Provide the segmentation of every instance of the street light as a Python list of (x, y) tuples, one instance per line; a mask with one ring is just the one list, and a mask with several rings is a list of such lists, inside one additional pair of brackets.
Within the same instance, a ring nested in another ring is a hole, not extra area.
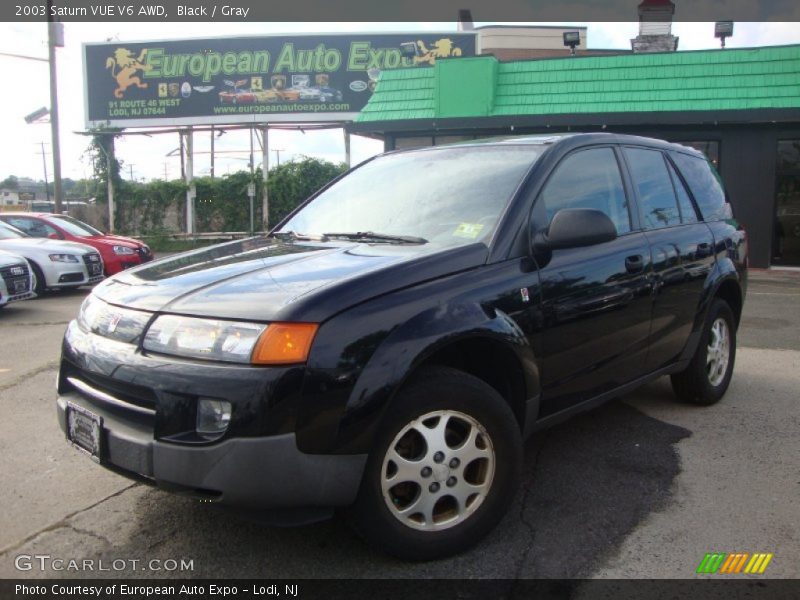
[(576, 53), (575, 49), (580, 44), (580, 31), (568, 31), (563, 33), (563, 42), (564, 46), (568, 46), (570, 49), (570, 53), (573, 57)]
[(726, 44), (726, 38), (733, 36), (733, 31), (734, 25), (733, 21), (721, 21), (715, 23), (715, 37), (720, 39), (721, 44), (721, 48), (724, 49)]
[[(51, 129), (53, 160), (55, 202), (54, 211), (57, 214), (61, 213), (62, 190), (58, 108), (57, 85), (56, 54), (56, 47), (64, 47), (64, 41), (63, 24), (53, 21), (51, 16), (48, 16), (48, 54), (49, 60)], [(52, 16), (53, 12), (52, 0), (47, 0), (47, 14)]]

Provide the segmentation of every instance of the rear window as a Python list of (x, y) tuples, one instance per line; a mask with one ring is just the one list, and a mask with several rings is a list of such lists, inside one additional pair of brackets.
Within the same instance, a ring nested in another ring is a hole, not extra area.
[(670, 154), (688, 185), (704, 220), (709, 221), (726, 219), (730, 217), (730, 208), (727, 204), (724, 192), (718, 174), (705, 159), (676, 152), (671, 152)]
[(681, 220), (674, 189), (662, 153), (656, 150), (625, 147), (624, 151), (630, 167), (634, 182), (637, 187), (640, 207), (646, 229), (655, 229), (679, 225)]

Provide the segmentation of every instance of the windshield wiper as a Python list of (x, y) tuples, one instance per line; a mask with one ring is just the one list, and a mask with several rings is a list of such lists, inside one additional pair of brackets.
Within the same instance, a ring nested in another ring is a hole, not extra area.
[(281, 240), (287, 240), (292, 241), (296, 240), (305, 241), (328, 241), (326, 234), (320, 235), (298, 233), (290, 230), (291, 231), (275, 232), (271, 233), (269, 237), (274, 237)]
[(429, 241), (424, 238), (415, 236), (395, 235), (377, 233), (375, 232), (367, 231), (365, 232), (340, 232), (324, 233), (323, 236), (327, 238), (342, 238), (361, 241), (369, 241), (393, 243), (416, 244), (425, 244)]

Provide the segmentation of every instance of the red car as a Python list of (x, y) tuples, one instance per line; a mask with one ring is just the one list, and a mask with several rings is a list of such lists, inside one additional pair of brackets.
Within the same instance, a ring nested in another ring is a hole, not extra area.
[(149, 247), (142, 242), (132, 238), (106, 234), (89, 225), (69, 216), (46, 213), (20, 213), (8, 212), (0, 214), (0, 220), (12, 225), (34, 237), (57, 239), (79, 242), (96, 248), (101, 254), (105, 267), (105, 274), (109, 276), (128, 268), (153, 260), (153, 255)]

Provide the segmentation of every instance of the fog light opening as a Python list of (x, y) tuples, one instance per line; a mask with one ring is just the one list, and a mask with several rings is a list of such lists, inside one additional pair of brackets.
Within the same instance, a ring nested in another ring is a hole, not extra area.
[(214, 439), (223, 434), (227, 429), (230, 421), (231, 413), (231, 404), (226, 401), (208, 398), (199, 398), (197, 407), (196, 432), (201, 436)]

